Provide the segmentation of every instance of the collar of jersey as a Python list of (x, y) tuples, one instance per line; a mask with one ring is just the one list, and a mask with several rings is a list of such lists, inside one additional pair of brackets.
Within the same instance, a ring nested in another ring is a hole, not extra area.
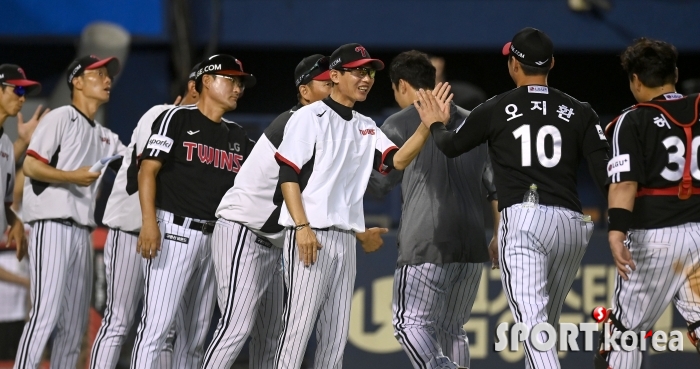
[(95, 123), (94, 121), (90, 119), (84, 114), (75, 106), (71, 104), (70, 106), (74, 108), (79, 114), (83, 116), (92, 127), (95, 127)]
[[(662, 100), (663, 101), (667, 100), (665, 96), (666, 94), (670, 94), (669, 93), (666, 93), (662, 94), (653, 98), (652, 101), (658, 100)], [(683, 95), (679, 93), (677, 93), (680, 95)], [(685, 95), (682, 96), (685, 97)]]
[(353, 111), (352, 109), (334, 101), (330, 96), (322, 100), (322, 101), (334, 111), (342, 118), (347, 121), (350, 121), (353, 117), (352, 113)]
[(294, 107), (290, 109), (290, 112), (293, 113), (297, 111), (304, 106), (303, 104), (299, 103), (297, 103)]

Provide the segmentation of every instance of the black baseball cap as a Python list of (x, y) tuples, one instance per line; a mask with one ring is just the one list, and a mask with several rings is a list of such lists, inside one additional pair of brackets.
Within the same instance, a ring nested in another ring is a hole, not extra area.
[(106, 67), (109, 76), (112, 78), (118, 74), (121, 68), (119, 60), (115, 57), (110, 57), (103, 59), (101, 59), (94, 55), (87, 55), (89, 56), (84, 56), (73, 61), (68, 68), (67, 82), (70, 89), (72, 90), (72, 81), (75, 77), (81, 75), (86, 70), (90, 70), (97, 69), (101, 67)]
[(380, 60), (376, 59), (372, 59), (366, 49), (362, 45), (355, 43), (342, 45), (332, 53), (330, 60), (330, 69), (340, 70), (343, 68), (355, 68), (369, 64), (370, 67), (376, 70), (380, 70), (384, 69), (384, 63)]
[(251, 74), (245, 73), (241, 62), (232, 56), (224, 54), (213, 55), (201, 62), (195, 78), (199, 80), (203, 74), (237, 76), (241, 78), (246, 88), (253, 87), (256, 83), (256, 78)]
[(296, 66), (294, 74), (296, 88), (303, 84), (307, 84), (313, 80), (323, 81), (330, 80), (329, 67), (329, 57), (319, 54), (315, 54), (305, 58)]
[(192, 68), (188, 76), (188, 81), (192, 81), (196, 80), (197, 72), (200, 67), (200, 64), (202, 63), (196, 63)]
[(2, 64), (0, 67), (0, 83), (24, 87), (28, 96), (32, 96), (38, 94), (41, 90), (41, 83), (27, 79), (24, 70), (17, 65), (11, 64)]
[(521, 63), (531, 66), (539, 67), (550, 64), (553, 53), (553, 44), (550, 38), (543, 32), (535, 28), (527, 27), (518, 32), (513, 38), (512, 41), (505, 44), (502, 50), (502, 55), (512, 55)]

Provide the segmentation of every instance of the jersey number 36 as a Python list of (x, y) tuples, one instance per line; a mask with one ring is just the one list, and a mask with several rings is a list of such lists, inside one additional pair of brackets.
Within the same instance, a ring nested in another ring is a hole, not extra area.
[[(661, 176), (668, 181), (677, 181), (681, 179), (683, 175), (683, 169), (685, 165), (685, 159), (686, 150), (684, 142), (681, 138), (675, 136), (671, 136), (661, 141), (668, 151), (669, 164), (676, 163), (678, 168), (674, 169), (669, 169), (667, 165), (661, 173)], [(693, 138), (691, 148), (691, 158), (690, 171), (693, 178), (700, 181), (700, 170), (698, 166), (698, 150), (700, 146), (700, 136), (698, 136)], [(675, 151), (671, 152), (671, 148), (675, 148)]]
[[(551, 168), (557, 165), (561, 158), (561, 148), (562, 140), (560, 131), (555, 126), (549, 125), (545, 125), (538, 130), (536, 138), (536, 146), (537, 158), (542, 167)], [(517, 139), (521, 139), (521, 148), (522, 166), (527, 167), (531, 166), (531, 158), (532, 154), (530, 125), (524, 124), (512, 132), (513, 136)], [(552, 151), (552, 156), (548, 157), (545, 150), (545, 140), (547, 136), (551, 136), (553, 145)]]

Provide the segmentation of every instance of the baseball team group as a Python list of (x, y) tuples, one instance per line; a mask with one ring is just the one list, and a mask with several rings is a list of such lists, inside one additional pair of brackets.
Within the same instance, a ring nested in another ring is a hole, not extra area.
[[(355, 281), (357, 244), (367, 253), (379, 249), (386, 228), (365, 228), (363, 201), (366, 192), (381, 196), (401, 185), (402, 205), (392, 303), (394, 334), (414, 368), (472, 368), (464, 324), (469, 320), (485, 262), (500, 270), (503, 288), (515, 322), (531, 327), (543, 322), (558, 326), (561, 311), (593, 232), (593, 222), (583, 214), (577, 191), (577, 168), (585, 162), (601, 193), (608, 198), (608, 238), (618, 275), (607, 315), (612, 331), (650, 331), (671, 301), (688, 323), (688, 337), (697, 348), (700, 334), (700, 151), (699, 96), (676, 93), (678, 53), (672, 44), (645, 38), (635, 40), (619, 57), (637, 103), (604, 128), (592, 106), (546, 84), (555, 63), (552, 40), (541, 30), (525, 28), (503, 47), (504, 63), (516, 86), (469, 111), (454, 104), (450, 83), (436, 81), (435, 68), (426, 54), (414, 50), (398, 54), (387, 68), (399, 110), (381, 125), (354, 110), (355, 103), (365, 101), (383, 64), (357, 43), (342, 45), (329, 56), (318, 54), (305, 57), (294, 70), (298, 103), (278, 116), (255, 142), (241, 126), (223, 117), (257, 81), (233, 55), (212, 54), (192, 68), (186, 90), (174, 105), (155, 105), (140, 118), (128, 146), (94, 119), (100, 106), (109, 101), (112, 80), (121, 70), (117, 58), (80, 57), (66, 69), (72, 103), (35, 116), (26, 124), (19, 118), (19, 139), (14, 143), (0, 130), (0, 191), (6, 195), (0, 222), (9, 225), (8, 244), (16, 246), (18, 259), (28, 258), (31, 309), (15, 351), (15, 369), (39, 368), (49, 341), (51, 368), (76, 368), (88, 319), (93, 279), (91, 233), (96, 226), (94, 212), (99, 183), (106, 169), (118, 172), (102, 218), (109, 231), (104, 251), (107, 297), (102, 323), (90, 352), (90, 368), (115, 368), (131, 326), (139, 319), (130, 368), (231, 368), (250, 337), (249, 367), (255, 369), (301, 369), (313, 330), (316, 341), (313, 369), (342, 368)], [(18, 65), (4, 64), (0, 66), (0, 128), (8, 116), (17, 116), (26, 98), (42, 89)], [(601, 347), (590, 360), (594, 369), (639, 369), (643, 352)], [(523, 341), (525, 368), (560, 368), (556, 347), (542, 352), (530, 340), (547, 340), (544, 332)], [(25, 177), (21, 204), (12, 204), (16, 163)], [(485, 237), (484, 215), (491, 206), (494, 216), (493, 239)], [(221, 313), (213, 339), (205, 346), (216, 303)]]

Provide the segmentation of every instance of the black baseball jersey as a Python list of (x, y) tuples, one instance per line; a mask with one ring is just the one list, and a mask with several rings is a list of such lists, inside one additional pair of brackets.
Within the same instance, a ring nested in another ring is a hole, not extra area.
[(164, 163), (157, 176), (156, 207), (182, 216), (205, 220), (216, 220), (215, 211), (226, 191), (233, 186), (236, 175), (253, 147), (254, 142), (248, 138), (243, 128), (236, 124), (223, 119), (221, 123), (213, 122), (201, 113), (195, 104), (171, 109), (161, 114), (152, 126), (152, 133), (142, 154), (142, 159), (157, 159)]
[[(581, 207), (577, 192), (577, 170), (582, 159), (597, 151), (605, 154), (608, 147), (607, 141), (596, 114), (589, 104), (581, 102), (563, 92), (547, 86), (531, 85), (520, 87), (496, 96), (474, 109), (461, 128), (455, 131), (448, 131), (443, 124), (432, 124), (431, 131), (437, 145), (447, 156), (454, 157), (470, 150), (488, 141), (490, 157), (493, 165), (495, 181), (499, 199), (499, 210), (522, 202), (524, 194), (532, 183), (537, 185), (541, 205), (558, 206), (581, 212)], [(606, 162), (600, 160), (595, 163), (599, 172), (604, 172)]]
[[(608, 176), (610, 184), (628, 181), (637, 182), (639, 192), (634, 204), (632, 229), (650, 229), (674, 226), (690, 222), (700, 222), (700, 193), (683, 200), (678, 197), (678, 189), (683, 177), (689, 150), (691, 161), (687, 166), (693, 188), (700, 189), (700, 169), (698, 169), (698, 151), (700, 147), (700, 124), (697, 124), (698, 115), (697, 100), (699, 95), (684, 96), (674, 93), (660, 96), (651, 101), (665, 110), (647, 106), (636, 106), (624, 112), (607, 129), (611, 143), (611, 159), (608, 165)], [(683, 128), (674, 123), (674, 121), (684, 124), (696, 123), (690, 128), (692, 135), (688, 138)], [(654, 194), (655, 190), (669, 189), (669, 194)]]

